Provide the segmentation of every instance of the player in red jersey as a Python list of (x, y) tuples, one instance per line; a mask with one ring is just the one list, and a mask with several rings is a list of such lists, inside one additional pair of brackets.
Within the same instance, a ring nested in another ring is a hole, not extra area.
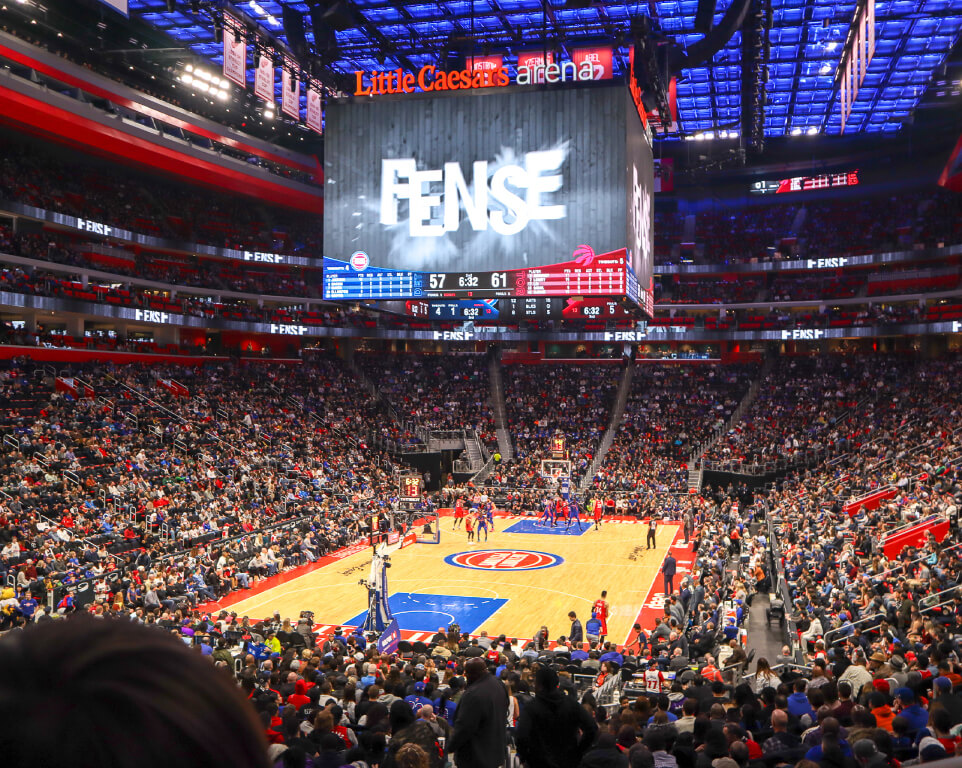
[(455, 503), (454, 514), (454, 522), (453, 529), (457, 529), (463, 522), (465, 515), (464, 503), (462, 498), (458, 497)]
[(595, 497), (593, 504), (593, 517), (595, 528), (600, 529), (604, 511), (604, 506), (602, 501), (599, 497)]
[(555, 523), (566, 521), (569, 511), (567, 502), (563, 497), (559, 496), (555, 503)]
[(607, 591), (603, 590), (599, 599), (595, 601), (592, 607), (592, 615), (601, 622), (601, 630), (599, 636), (599, 643), (603, 643), (607, 634), (607, 619), (609, 615), (609, 604), (606, 599)]
[(468, 514), (465, 519), (465, 529), (468, 535), (468, 541), (470, 542), (474, 540), (474, 519), (473, 514)]

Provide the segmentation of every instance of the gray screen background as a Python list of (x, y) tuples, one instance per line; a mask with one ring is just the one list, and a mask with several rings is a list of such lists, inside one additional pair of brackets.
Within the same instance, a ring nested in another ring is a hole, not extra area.
[[(626, 89), (626, 120), (625, 131), (627, 151), (626, 180), (627, 228), (626, 243), (634, 272), (638, 278), (640, 289), (648, 291), (653, 273), (654, 238), (654, 163), (650, 139), (645, 131), (629, 94)], [(636, 172), (638, 181), (637, 189), (634, 182)], [(636, 211), (640, 216), (631, 215)]]
[[(628, 194), (625, 169), (627, 165), (626, 130), (627, 109), (634, 110), (624, 86), (594, 88), (499, 91), (429, 98), (397, 97), (329, 104), (326, 108), (324, 234), (324, 256), (345, 261), (358, 249), (367, 253), (373, 267), (430, 271), (488, 271), (539, 266), (571, 260), (575, 248), (585, 242), (599, 254), (625, 247)], [(460, 228), (439, 238), (411, 238), (406, 219), (406, 203), (402, 204), (401, 224), (393, 228), (380, 224), (381, 159), (415, 157), (419, 170), (442, 168), (445, 162), (459, 161), (467, 183), (471, 183), (473, 161), (488, 160), (490, 174), (497, 158), (555, 148), (568, 143), (562, 190), (543, 196), (547, 204), (565, 204), (567, 211), (564, 220), (532, 221), (520, 233), (506, 238), (490, 230), (474, 232), (462, 211)]]

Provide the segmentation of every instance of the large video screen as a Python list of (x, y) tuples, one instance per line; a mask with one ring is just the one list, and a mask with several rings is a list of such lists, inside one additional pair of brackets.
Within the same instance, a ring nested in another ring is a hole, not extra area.
[(484, 296), (611, 294), (629, 293), (628, 259), (644, 289), (650, 275), (650, 221), (645, 249), (627, 241), (637, 188), (645, 198), (644, 215), (651, 219), (652, 160), (650, 147), (625, 87), (496, 91), (424, 98), (405, 96), (330, 104), (326, 110), (324, 238), (325, 298), (427, 298), (459, 295)]

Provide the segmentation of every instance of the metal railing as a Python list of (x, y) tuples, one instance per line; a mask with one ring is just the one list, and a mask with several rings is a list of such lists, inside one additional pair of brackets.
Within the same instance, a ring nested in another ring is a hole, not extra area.
[[(841, 633), (846, 632), (841, 636), (846, 637), (859, 627), (867, 622), (878, 621), (886, 618), (886, 614), (880, 612), (853, 622), (848, 620), (840, 626), (829, 630), (824, 633), (822, 638), (827, 649), (834, 642), (834, 638), (838, 637)], [(869, 630), (863, 628), (862, 632), (869, 631)], [(830, 636), (833, 640), (829, 640)]]

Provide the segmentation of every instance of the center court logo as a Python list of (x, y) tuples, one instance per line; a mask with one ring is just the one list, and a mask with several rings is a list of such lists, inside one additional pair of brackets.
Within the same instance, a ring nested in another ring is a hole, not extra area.
[(458, 567), (478, 570), (499, 571), (522, 571), (543, 569), (553, 567), (561, 564), (565, 561), (560, 556), (550, 553), (536, 551), (508, 549), (504, 550), (483, 550), (460, 552), (445, 557), (445, 563)]

